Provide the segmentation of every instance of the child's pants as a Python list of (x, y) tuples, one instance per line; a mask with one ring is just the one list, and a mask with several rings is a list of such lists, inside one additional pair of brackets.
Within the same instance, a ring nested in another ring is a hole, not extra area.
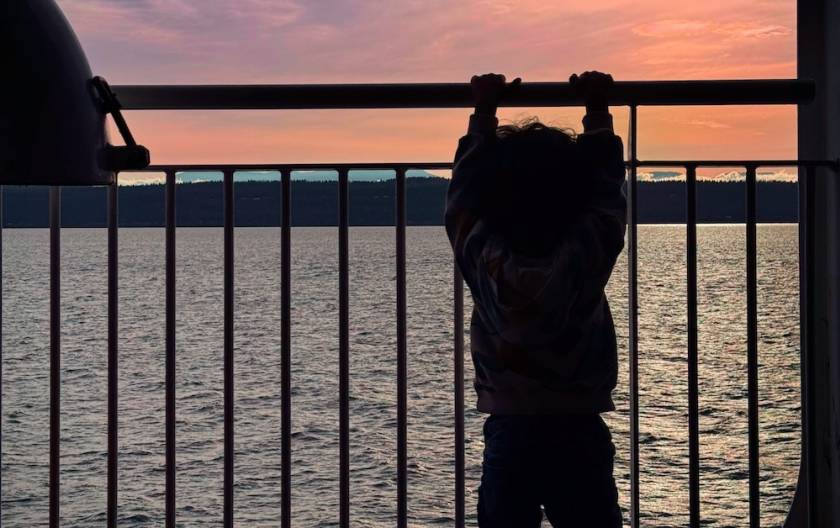
[(524, 528), (539, 527), (543, 516), (541, 506), (553, 527), (617, 528), (622, 527), (622, 516), (617, 499), (617, 491), (613, 475), (614, 448), (608, 428), (599, 414), (568, 415), (490, 415), (484, 425), (485, 444), (482, 475), (478, 503), (478, 520), (480, 528)]

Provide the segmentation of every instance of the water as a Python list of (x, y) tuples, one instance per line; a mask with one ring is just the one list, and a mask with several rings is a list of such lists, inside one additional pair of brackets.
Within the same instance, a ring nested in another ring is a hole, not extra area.
[[(687, 525), (688, 479), (684, 226), (639, 226), (640, 353), (641, 505), (644, 526)], [(699, 231), (699, 308), (702, 516), (711, 526), (747, 526), (747, 424), (744, 226), (700, 226)], [(293, 526), (338, 526), (337, 243), (335, 228), (298, 228), (292, 233)], [(222, 230), (181, 228), (177, 244), (177, 516), (182, 526), (222, 525)], [(4, 233), (2, 523), (8, 527), (44, 525), (47, 519), (48, 443), (48, 231), (7, 229)], [(396, 514), (395, 300), (393, 228), (351, 228), (351, 510), (353, 526), (393, 527)], [(236, 231), (236, 320), (235, 324), (236, 450), (235, 518), (239, 526), (276, 526), (280, 515), (280, 288), (279, 229), (245, 228)], [(164, 234), (162, 229), (123, 229), (120, 234), (120, 526), (162, 526), (164, 501)], [(106, 232), (94, 229), (66, 229), (62, 241), (62, 526), (101, 526), (105, 520), (106, 409)], [(453, 526), (452, 269), (448, 245), (441, 227), (408, 228), (409, 464), (409, 510), (411, 526)], [(799, 462), (799, 421), (797, 237), (795, 225), (758, 227), (762, 514), (764, 525), (780, 525), (791, 499)], [(629, 495), (628, 473), (626, 264), (622, 257), (608, 289), (619, 334), (620, 383), (615, 392), (618, 410), (608, 416), (617, 448), (616, 476), (625, 513)], [(481, 423), (467, 379), (467, 512), (474, 513), (482, 447)]]

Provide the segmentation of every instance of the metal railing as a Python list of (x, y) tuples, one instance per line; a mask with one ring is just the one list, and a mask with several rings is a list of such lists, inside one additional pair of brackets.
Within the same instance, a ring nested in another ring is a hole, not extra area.
[[(397, 379), (397, 527), (406, 527), (408, 511), (407, 463), (406, 220), (406, 172), (413, 169), (451, 169), (451, 163), (357, 163), (347, 164), (173, 165), (148, 167), (147, 171), (165, 173), (165, 322), (165, 526), (174, 528), (176, 462), (175, 409), (176, 173), (193, 170), (217, 171), (223, 175), (224, 221), (224, 490), (223, 525), (233, 527), (234, 443), (233, 301), (234, 283), (234, 174), (238, 171), (276, 171), (280, 174), (281, 200), (281, 527), (291, 527), (291, 321), (291, 217), (290, 213), (291, 173), (296, 170), (330, 169), (338, 174), (339, 354), (339, 526), (350, 527), (349, 392), (349, 171), (356, 169), (385, 169), (395, 171), (395, 203)], [(811, 99), (815, 86), (808, 81), (774, 80), (770, 81), (701, 81), (617, 83), (612, 103), (630, 106), (628, 181), (628, 270), (630, 442), (630, 517), (633, 528), (639, 527), (639, 482), (637, 173), (639, 167), (683, 167), (686, 174), (686, 214), (689, 422), (689, 525), (698, 528), (701, 522), (700, 499), (697, 351), (697, 229), (696, 194), (698, 167), (744, 167), (746, 176), (747, 330), (749, 470), (749, 526), (759, 527), (758, 359), (756, 271), (756, 176), (758, 167), (795, 166), (805, 170), (800, 180), (800, 260), (803, 297), (811, 295), (811, 256), (813, 249), (813, 183), (818, 167), (838, 171), (837, 161), (811, 160), (669, 160), (641, 161), (637, 159), (637, 105), (693, 104), (800, 104)], [(463, 107), (471, 105), (468, 85), (345, 85), (341, 86), (207, 87), (114, 87), (126, 109), (342, 108)], [(60, 191), (54, 187), (50, 194), (50, 527), (59, 526), (60, 320)], [(107, 527), (117, 525), (118, 402), (117, 297), (118, 192), (115, 184), (108, 193), (108, 424)], [(454, 341), (455, 525), (461, 528), (465, 524), (464, 337), (464, 282), (454, 266)], [(511, 106), (570, 106), (583, 103), (564, 83), (525, 84)], [(812, 365), (805, 357), (803, 377), (803, 425), (806, 468), (814, 467), (808, 418), (813, 399), (808, 382)], [(806, 338), (813, 332), (813, 322), (803, 311), (801, 329)]]

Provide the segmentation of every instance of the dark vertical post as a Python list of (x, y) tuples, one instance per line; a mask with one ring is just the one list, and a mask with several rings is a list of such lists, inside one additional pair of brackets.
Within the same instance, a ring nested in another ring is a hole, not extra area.
[(338, 241), (339, 257), (339, 415), (339, 453), (340, 475), (340, 528), (350, 528), (350, 505), (349, 442), (349, 277), (348, 273), (349, 263), (349, 177), (347, 169), (339, 169), (339, 237)]
[[(801, 512), (807, 507), (810, 527), (840, 526), (840, 449), (838, 445), (840, 385), (840, 254), (838, 243), (840, 239), (840, 182), (837, 165), (831, 169), (820, 167), (805, 167), (807, 257), (805, 276), (808, 293), (806, 310), (808, 326), (800, 329), (808, 335), (803, 341), (802, 380), (809, 379), (802, 389), (808, 396), (802, 400), (804, 433), (803, 440), (807, 445), (803, 467), (807, 465), (808, 475), (802, 475), (786, 526), (801, 526), (803, 522)], [(815, 93), (811, 102), (799, 101), (797, 122), (798, 158), (809, 160), (839, 160), (840, 156), (840, 35), (836, 23), (840, 17), (840, 3), (832, 0), (796, 1), (797, 78), (814, 80)]]
[(464, 300), (463, 293), (464, 287), (463, 280), (457, 262), (454, 267), (454, 369), (454, 403), (455, 437), (455, 528), (464, 528), (465, 524), (465, 451), (464, 400)]
[(407, 334), (406, 261), (406, 172), (403, 168), (397, 170), (395, 183), (396, 201), (396, 287), (397, 349), (397, 408), (398, 412), (397, 439), (397, 497), (398, 501), (397, 516), (397, 528), (407, 528)]
[(697, 230), (696, 207), (696, 167), (691, 165), (686, 167), (687, 255), (687, 318), (688, 352), (687, 359), (688, 373), (689, 469), (689, 493), (690, 527), (699, 528), (700, 522), (699, 478), (699, 431), (698, 388), (698, 338), (697, 315)]
[(800, 203), (801, 271), (802, 275), (801, 296), (803, 346), (802, 393), (803, 437), (806, 474), (807, 524), (809, 528), (817, 527), (820, 503), (817, 468), (816, 405), (816, 366), (814, 362), (816, 341), (816, 326), (811, 308), (815, 298), (814, 286), (815, 282), (816, 250), (815, 246), (816, 218), (816, 167), (806, 166), (803, 180), (799, 182)]
[(281, 486), (281, 528), (291, 528), (291, 379), (290, 375), (291, 361), (291, 344), (290, 335), (291, 319), (290, 314), (291, 298), (290, 255), (291, 251), (290, 242), (291, 215), (290, 208), (290, 170), (283, 170), (281, 174), (282, 200), (281, 237), (281, 417), (281, 463), (282, 467)]
[(175, 397), (176, 345), (175, 341), (176, 323), (175, 315), (176, 305), (176, 271), (175, 267), (176, 251), (176, 187), (175, 172), (169, 169), (166, 173), (165, 198), (165, 275), (166, 281), (165, 304), (166, 347), (165, 362), (165, 483), (165, 528), (175, 528), (176, 512), (176, 489), (175, 484), (176, 456), (175, 438), (176, 428)]
[(746, 227), (747, 327), (748, 341), (747, 358), (748, 380), (748, 421), (749, 465), (749, 515), (751, 528), (760, 528), (760, 493), (759, 482), (760, 474), (759, 451), (759, 420), (757, 326), (758, 322), (757, 309), (757, 282), (756, 197), (756, 166), (746, 166)]
[(234, 473), (234, 365), (233, 350), (234, 276), (234, 171), (226, 170), (223, 177), (224, 191), (224, 344), (223, 358), (224, 398), (224, 528), (233, 528), (233, 495)]
[[(0, 185), (0, 460), (2, 460), (2, 400), (3, 378), (2, 354), (3, 348), (3, 312), (2, 308), (3, 304), (3, 249), (2, 238), (4, 226), (4, 188)], [(0, 526), (2, 526), (2, 501), (0, 501)], [(2, 472), (0, 472), (0, 496), (2, 496)]]
[(58, 528), (60, 516), (60, 389), (61, 382), (60, 303), (60, 268), (61, 256), (60, 252), (61, 222), (61, 188), (54, 186), (50, 188), (49, 203), (50, 241), (50, 430), (49, 505), (49, 528)]
[(638, 374), (638, 275), (637, 226), (638, 213), (637, 208), (637, 107), (633, 104), (630, 108), (629, 125), (629, 146), (630, 168), (629, 181), (627, 186), (628, 194), (628, 252), (628, 302), (629, 306), (628, 323), (628, 332), (630, 427), (630, 516), (631, 528), (639, 528), (640, 517), (639, 506), (639, 397)]
[(107, 512), (106, 525), (110, 528), (116, 528), (117, 522), (118, 457), (118, 298), (118, 185), (116, 181), (108, 188), (108, 427)]

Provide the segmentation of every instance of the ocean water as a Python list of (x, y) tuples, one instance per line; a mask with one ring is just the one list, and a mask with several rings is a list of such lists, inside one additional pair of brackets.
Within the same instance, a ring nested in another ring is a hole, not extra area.
[[(744, 225), (700, 226), (698, 231), (701, 469), (701, 516), (708, 526), (747, 526), (747, 413)], [(684, 226), (639, 226), (641, 505), (644, 526), (686, 526), (688, 487), (686, 328)], [(337, 237), (335, 228), (294, 228), (292, 235), (293, 526), (338, 526), (338, 390)], [(11, 528), (46, 525), (48, 481), (48, 238), (47, 230), (4, 230), (3, 239), (2, 524)], [(179, 228), (177, 244), (177, 519), (182, 526), (221, 526), (222, 511), (222, 229)], [(396, 516), (396, 443), (395, 278), (393, 228), (350, 229), (351, 464), (351, 511), (353, 527), (391, 527)], [(276, 526), (280, 517), (280, 286), (279, 229), (243, 228), (236, 230), (235, 411), (235, 517), (237, 526)], [(452, 262), (442, 227), (408, 227), (409, 516), (411, 526), (452, 526), (454, 513)], [(164, 238), (163, 229), (125, 229), (120, 231), (120, 415), (119, 502), (121, 526), (162, 526), (164, 502)], [(62, 526), (102, 526), (105, 518), (106, 414), (106, 232), (98, 229), (65, 229), (62, 236)], [(793, 225), (763, 225), (758, 227), (762, 522), (779, 526), (787, 511), (799, 469), (800, 433), (797, 232)], [(619, 336), (620, 382), (614, 393), (618, 410), (607, 415), (617, 450), (615, 473), (625, 517), (628, 504), (627, 282), (625, 257), (620, 259), (608, 289)], [(471, 365), (467, 359), (467, 511), (473, 524), (482, 448), (481, 415), (472, 410)]]

